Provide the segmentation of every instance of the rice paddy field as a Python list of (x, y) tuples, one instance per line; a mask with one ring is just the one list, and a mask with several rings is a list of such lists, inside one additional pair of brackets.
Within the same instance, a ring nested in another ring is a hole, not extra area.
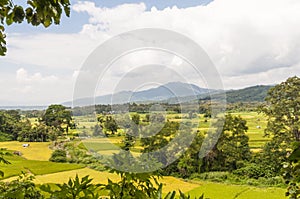
[[(101, 172), (93, 170), (79, 164), (59, 163), (49, 162), (52, 151), (49, 147), (52, 143), (30, 143), (30, 147), (23, 147), (21, 142), (0, 142), (0, 148), (4, 148), (10, 151), (20, 151), (22, 155), (7, 156), (7, 159), (12, 163), (9, 165), (0, 164), (0, 169), (6, 174), (1, 180), (9, 181), (13, 179), (22, 171), (29, 173), (35, 176), (35, 183), (39, 184), (52, 183), (60, 183), (67, 182), (69, 178), (74, 178), (77, 174), (81, 177), (88, 175), (92, 178), (94, 183), (106, 183), (108, 178), (114, 181), (118, 180), (118, 176), (105, 171)], [(199, 196), (204, 192), (205, 198), (218, 199), (229, 199), (233, 198), (240, 199), (279, 199), (284, 198), (285, 189), (272, 187), (264, 188), (256, 187), (252, 186), (236, 185), (203, 181), (189, 181), (167, 176), (159, 181), (164, 184), (164, 192), (166, 193), (172, 190), (180, 190), (193, 196)], [(269, 138), (264, 137), (264, 130), (266, 126), (266, 121), (263, 115), (253, 112), (240, 112), (231, 114), (235, 115), (239, 115), (246, 120), (249, 128), (247, 134), (250, 139), (249, 143), (253, 152), (259, 151)], [(80, 145), (104, 155), (110, 155), (118, 152), (123, 136), (115, 136), (108, 138), (88, 138), (81, 141)], [(79, 117), (76, 120), (79, 127), (76, 132), (87, 130), (89, 135), (92, 131), (92, 127), (96, 124), (91, 118)], [(193, 130), (205, 131), (209, 128), (210, 120), (199, 114), (200, 118), (193, 118), (192, 122), (195, 124)], [(168, 119), (172, 121), (184, 121), (186, 116), (177, 114), (169, 114)], [(142, 148), (137, 142), (133, 154), (138, 156)], [(146, 116), (141, 115), (142, 118)]]

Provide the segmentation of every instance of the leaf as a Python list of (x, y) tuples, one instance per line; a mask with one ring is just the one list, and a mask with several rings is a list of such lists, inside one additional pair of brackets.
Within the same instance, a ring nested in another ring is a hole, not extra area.
[(13, 10), (14, 14), (13, 19), (13, 21), (17, 23), (21, 23), (24, 19), (25, 15), (25, 13), (22, 7), (20, 6), (15, 6)]
[(298, 148), (294, 150), (288, 158), (288, 160), (292, 161), (296, 161), (300, 160), (300, 148)]
[(11, 12), (11, 13), (7, 15), (6, 19), (6, 23), (7, 25), (11, 25), (13, 22), (14, 12)]

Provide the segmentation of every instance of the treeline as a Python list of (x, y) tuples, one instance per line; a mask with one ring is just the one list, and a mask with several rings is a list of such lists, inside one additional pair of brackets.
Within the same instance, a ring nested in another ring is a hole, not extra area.
[[(123, 113), (119, 110), (125, 110), (130, 112), (143, 113), (148, 113), (151, 107), (156, 105), (153, 103), (145, 104), (131, 103), (126, 104), (102, 105), (89, 106), (81, 107), (75, 107), (71, 109), (74, 116), (80, 116), (89, 115), (95, 112), (98, 114)], [(174, 104), (164, 103), (159, 104), (164, 108), (164, 110), (168, 112), (181, 113), (187, 113), (192, 112), (196, 113), (201, 114), (209, 113), (211, 108), (211, 102), (208, 100), (200, 100), (195, 107), (195, 103)], [(256, 111), (258, 106), (264, 104), (261, 102), (257, 102), (243, 102), (227, 103), (227, 111)], [(218, 106), (215, 103), (214, 106)], [(182, 105), (185, 108), (181, 108)]]
[[(28, 118), (21, 115), (18, 110), (14, 110), (0, 111), (0, 141), (11, 141), (13, 140), (29, 142), (43, 142), (51, 140), (52, 141), (56, 140), (58, 136), (62, 135), (65, 131), (67, 133), (69, 128), (75, 128), (74, 124), (72, 124), (72, 116), (71, 111), (67, 110), (65, 106), (59, 105), (50, 105), (45, 112), (32, 123)], [(31, 112), (27, 112), (28, 114)]]

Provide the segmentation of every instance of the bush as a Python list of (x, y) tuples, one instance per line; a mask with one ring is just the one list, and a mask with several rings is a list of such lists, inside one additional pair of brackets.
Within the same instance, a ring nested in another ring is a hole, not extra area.
[(246, 166), (238, 169), (232, 172), (234, 173), (234, 174), (242, 176), (247, 176), (245, 177), (257, 179), (261, 177), (264, 177), (265, 173), (264, 175), (264, 170), (262, 170), (262, 168), (258, 165), (254, 164), (250, 164)]
[(17, 180), (14, 180), (10, 182), (0, 182), (0, 198), (8, 198), (6, 199), (13, 198), (33, 199), (37, 199), (44, 198), (36, 187), (36, 185), (32, 182), (33, 178), (32, 176), (28, 176), (24, 173), (22, 173)]
[(66, 151), (59, 149), (58, 149), (54, 151), (51, 156), (49, 160), (49, 161), (56, 162), (67, 162), (67, 160)]

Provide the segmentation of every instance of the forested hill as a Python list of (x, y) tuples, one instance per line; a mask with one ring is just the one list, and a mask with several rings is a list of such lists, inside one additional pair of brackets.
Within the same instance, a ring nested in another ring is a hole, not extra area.
[[(126, 91), (118, 92), (114, 94), (99, 96), (95, 97), (95, 104), (122, 104), (126, 103), (130, 100), (131, 103), (145, 104), (157, 102), (168, 103), (172, 104), (180, 102), (188, 102), (194, 100), (196, 96), (198, 100), (218, 99), (223, 95), (219, 94), (222, 92), (226, 92), (227, 98), (227, 102), (231, 103), (238, 102), (262, 102), (266, 96), (267, 92), (273, 86), (267, 86), (259, 85), (236, 90), (218, 90), (203, 88), (201, 88), (195, 85), (179, 82), (172, 82), (158, 87), (136, 92), (132, 91)], [(93, 104), (94, 100), (91, 98), (84, 98), (80, 99), (76, 99), (75, 102), (76, 106), (88, 106)], [(63, 103), (63, 105), (68, 106), (72, 106), (72, 102), (71, 101)], [(197, 95), (195, 96), (191, 94), (193, 94)]]
[[(248, 87), (243, 89), (235, 90), (230, 90), (226, 91), (226, 96), (227, 102), (231, 103), (240, 102), (263, 102), (267, 94), (269, 89), (273, 87), (273, 86), (258, 85), (256, 86)], [(218, 99), (220, 96), (220, 94), (213, 94), (211, 97), (211, 99)], [(206, 97), (202, 98), (201, 97), (199, 98), (204, 100), (206, 99), (210, 99), (210, 97)]]

